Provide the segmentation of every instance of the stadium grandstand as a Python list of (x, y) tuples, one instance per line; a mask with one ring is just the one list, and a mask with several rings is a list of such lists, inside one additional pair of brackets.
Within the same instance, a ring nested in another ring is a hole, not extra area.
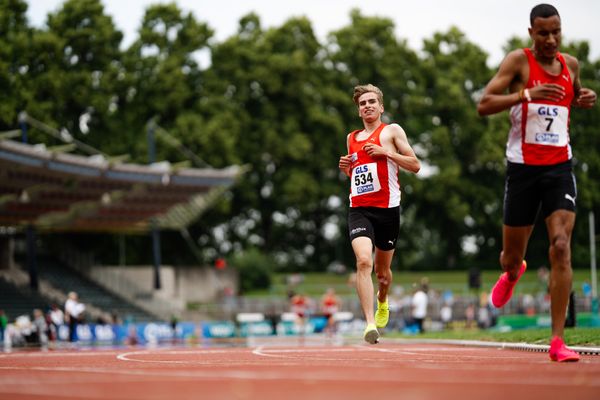
[[(77, 290), (88, 305), (89, 316), (95, 319), (116, 313), (139, 320), (165, 319), (170, 317), (170, 304), (155, 298), (152, 293), (161, 288), (160, 271), (160, 230), (182, 230), (197, 219), (242, 173), (243, 168), (236, 166), (220, 169), (204, 166), (197, 168), (165, 162), (152, 162), (146, 165), (125, 162), (123, 157), (111, 157), (22, 113), (20, 117), (21, 128), (0, 134), (0, 305), (10, 317), (55, 303), (63, 305), (69, 290)], [(69, 247), (40, 251), (36, 235), (59, 233), (82, 233), (143, 234), (153, 235), (154, 277), (147, 282), (142, 295), (127, 289), (140, 285), (139, 281), (124, 285), (128, 278), (113, 271), (111, 279), (104, 279), (92, 270), (93, 256)], [(64, 145), (49, 147), (42, 143), (33, 144), (27, 143), (27, 126), (64, 140)], [(149, 132), (157, 131), (161, 127), (149, 124)], [(14, 255), (21, 249), (22, 256)]]

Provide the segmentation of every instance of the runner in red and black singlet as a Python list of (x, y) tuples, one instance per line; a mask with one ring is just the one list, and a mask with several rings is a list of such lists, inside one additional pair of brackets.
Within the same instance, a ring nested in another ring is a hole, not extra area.
[(383, 129), (388, 125), (382, 122), (370, 136), (363, 140), (357, 140), (356, 136), (362, 131), (358, 130), (353, 132), (348, 136), (348, 149), (353, 161), (352, 166), (350, 207), (367, 207), (390, 208), (399, 206), (400, 202), (400, 187), (398, 177), (398, 168), (397, 164), (387, 157), (372, 157), (362, 148), (367, 144), (373, 144), (381, 146), (380, 136)]
[(548, 84), (554, 84), (563, 88), (564, 96), (559, 100), (541, 98), (529, 101), (524, 101), (511, 107), (510, 113), (512, 125), (508, 140), (506, 156), (509, 162), (531, 165), (552, 165), (566, 162), (572, 158), (569, 136), (569, 130), (570, 110), (574, 95), (573, 83), (564, 57), (557, 51), (556, 58), (561, 70), (555, 74), (544, 69), (537, 61), (531, 49), (526, 48), (522, 50), (526, 54), (529, 71), (529, 76), (524, 88), (530, 90), (537, 86)]
[[(366, 341), (373, 344), (379, 342), (379, 329), (386, 327), (389, 317), (387, 294), (392, 280), (391, 263), (399, 230), (399, 222), (400, 186), (398, 178), (399, 168), (415, 173), (420, 170), (420, 163), (408, 142), (406, 134), (398, 124), (382, 124), (381, 117), (384, 110), (383, 103), (383, 95), (380, 89), (372, 85), (362, 85), (355, 87), (353, 99), (358, 108), (358, 113), (362, 120), (364, 129), (351, 132), (347, 138), (347, 154), (340, 157), (339, 168), (351, 179), (350, 190), (350, 208), (348, 216), (349, 235), (357, 263), (357, 290), (361, 305), (367, 324), (364, 335)], [(373, 265), (378, 279), (377, 310), (373, 316), (373, 293), (374, 289), (371, 277)], [(373, 261), (373, 248), (376, 255)]]
[(575, 220), (576, 185), (571, 163), (572, 156), (569, 137), (570, 107), (592, 108), (596, 101), (596, 92), (582, 87), (579, 76), (579, 66), (576, 58), (559, 52), (561, 37), (561, 20), (557, 10), (549, 4), (540, 4), (531, 10), (529, 33), (533, 43), (532, 49), (516, 49), (507, 55), (496, 74), (488, 84), (478, 106), (479, 115), (489, 115), (509, 109), (512, 124), (506, 150), (507, 168), (504, 199), (503, 240), (500, 262), (504, 271), (492, 289), (491, 300), (496, 307), (501, 307), (510, 300), (514, 286), (527, 268), (524, 257), (536, 217), (540, 211), (545, 221), (550, 242), (549, 254), (551, 269), (550, 287), (552, 326), (552, 339), (549, 354), (552, 361), (578, 361), (579, 355), (565, 346), (563, 337), (566, 312), (572, 285), (570, 242)]

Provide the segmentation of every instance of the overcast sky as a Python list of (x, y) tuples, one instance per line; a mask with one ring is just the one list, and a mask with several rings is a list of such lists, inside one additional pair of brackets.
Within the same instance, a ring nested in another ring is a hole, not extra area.
[[(327, 33), (349, 24), (349, 11), (357, 7), (364, 15), (387, 17), (395, 22), (397, 38), (407, 39), (411, 49), (421, 50), (423, 38), (430, 38), (435, 31), (445, 31), (452, 25), (458, 26), (467, 36), (469, 40), (481, 46), (490, 56), (488, 63), (493, 67), (503, 59), (502, 47), (510, 37), (515, 35), (526, 37), (529, 24), (529, 12), (540, 0), (523, 0), (375, 0), (369, 1), (347, 0), (175, 0), (179, 7), (186, 12), (192, 12), (198, 20), (208, 23), (215, 32), (216, 39), (220, 41), (235, 33), (240, 17), (252, 11), (259, 15), (264, 28), (279, 26), (290, 17), (304, 15), (311, 21), (314, 31), (323, 43)], [(600, 15), (600, 0), (558, 0), (550, 2), (557, 8), (562, 17), (563, 40), (586, 40), (590, 44), (592, 61), (600, 58), (600, 30), (598, 26)], [(173, 2), (156, 0), (103, 0), (106, 13), (112, 16), (116, 25), (124, 34), (124, 46), (128, 45), (134, 40), (145, 9), (149, 4)], [(47, 14), (60, 8), (63, 0), (27, 0), (29, 5), (28, 18), (33, 25), (40, 27), (45, 24)]]

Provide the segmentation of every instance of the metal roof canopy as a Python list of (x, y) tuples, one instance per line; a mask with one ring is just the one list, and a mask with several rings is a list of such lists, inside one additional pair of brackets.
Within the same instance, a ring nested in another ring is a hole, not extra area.
[(166, 162), (145, 165), (111, 162), (101, 155), (85, 156), (50, 151), (43, 145), (32, 145), (9, 140), (0, 140), (0, 226), (12, 226), (16, 227), (33, 226), (40, 232), (77, 232), (144, 233), (152, 230), (153, 221), (159, 229), (180, 229), (192, 223), (213, 200), (232, 185), (243, 169), (235, 165), (224, 169), (201, 168), (188, 168), (176, 169)]

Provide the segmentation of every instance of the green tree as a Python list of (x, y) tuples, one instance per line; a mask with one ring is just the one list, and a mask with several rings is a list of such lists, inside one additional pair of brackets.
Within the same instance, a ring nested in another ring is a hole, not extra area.
[[(450, 268), (462, 267), (471, 253), (482, 261), (489, 260), (489, 250), (498, 245), (499, 232), (493, 228), (502, 214), (502, 197), (498, 195), (502, 188), (503, 154), (501, 150), (504, 139), (499, 137), (492, 123), (493, 129), (486, 129), (476, 111), (477, 93), (487, 81), (489, 74), (486, 64), (486, 53), (468, 40), (458, 28), (454, 27), (445, 33), (437, 33), (424, 43), (424, 68), (426, 76), (427, 107), (424, 121), (431, 124), (424, 127), (421, 142), (426, 151), (425, 161), (435, 168), (436, 172), (422, 181), (422, 185), (415, 195), (420, 203), (417, 218), (426, 222), (427, 227), (434, 227), (437, 233), (435, 249), (431, 254), (434, 265)], [(472, 248), (470, 252), (466, 246), (469, 242)]]
[(34, 117), (55, 127), (65, 127), (71, 135), (95, 147), (106, 142), (104, 128), (118, 75), (118, 65), (120, 57), (119, 47), (123, 34), (116, 29), (111, 17), (105, 14), (101, 0), (69, 0), (62, 4), (61, 8), (47, 17), (48, 30), (35, 32), (31, 46), (29, 64), (30, 71), (29, 78), (32, 94), (26, 105), (27, 112)]
[[(147, 123), (152, 119), (170, 132), (185, 145), (194, 141), (194, 136), (188, 137), (190, 127), (193, 134), (199, 127), (195, 125), (190, 126), (189, 116), (193, 111), (197, 99), (203, 97), (203, 72), (198, 62), (202, 52), (208, 51), (208, 43), (214, 32), (207, 24), (197, 21), (191, 13), (185, 14), (173, 3), (166, 5), (153, 5), (146, 10), (139, 32), (139, 38), (124, 52), (121, 70), (122, 82), (113, 101), (115, 110), (110, 121), (112, 131), (121, 131), (121, 151), (127, 150), (133, 153), (133, 158), (139, 162), (147, 162), (147, 143), (146, 139)], [(159, 142), (157, 146), (157, 159), (168, 159), (181, 161), (182, 157), (174, 148)], [(181, 129), (174, 129), (177, 125)]]
[(334, 73), (324, 68), (320, 58), (321, 46), (315, 37), (310, 22), (304, 18), (292, 18), (278, 28), (262, 30), (258, 16), (250, 14), (241, 19), (238, 33), (213, 48), (211, 69), (207, 72), (207, 85), (210, 95), (199, 106), (207, 122), (203, 133), (214, 140), (205, 140), (206, 147), (198, 150), (207, 161), (222, 157), (234, 157), (223, 154), (229, 149), (241, 163), (251, 168), (233, 192), (230, 210), (232, 214), (224, 217), (222, 227), (228, 239), (220, 245), (213, 242), (221, 252), (250, 245), (255, 245), (276, 256), (282, 265), (322, 268), (330, 247), (324, 237), (324, 227), (330, 214), (327, 199), (339, 191), (337, 164), (343, 127), (334, 104), (342, 97), (327, 79)]

